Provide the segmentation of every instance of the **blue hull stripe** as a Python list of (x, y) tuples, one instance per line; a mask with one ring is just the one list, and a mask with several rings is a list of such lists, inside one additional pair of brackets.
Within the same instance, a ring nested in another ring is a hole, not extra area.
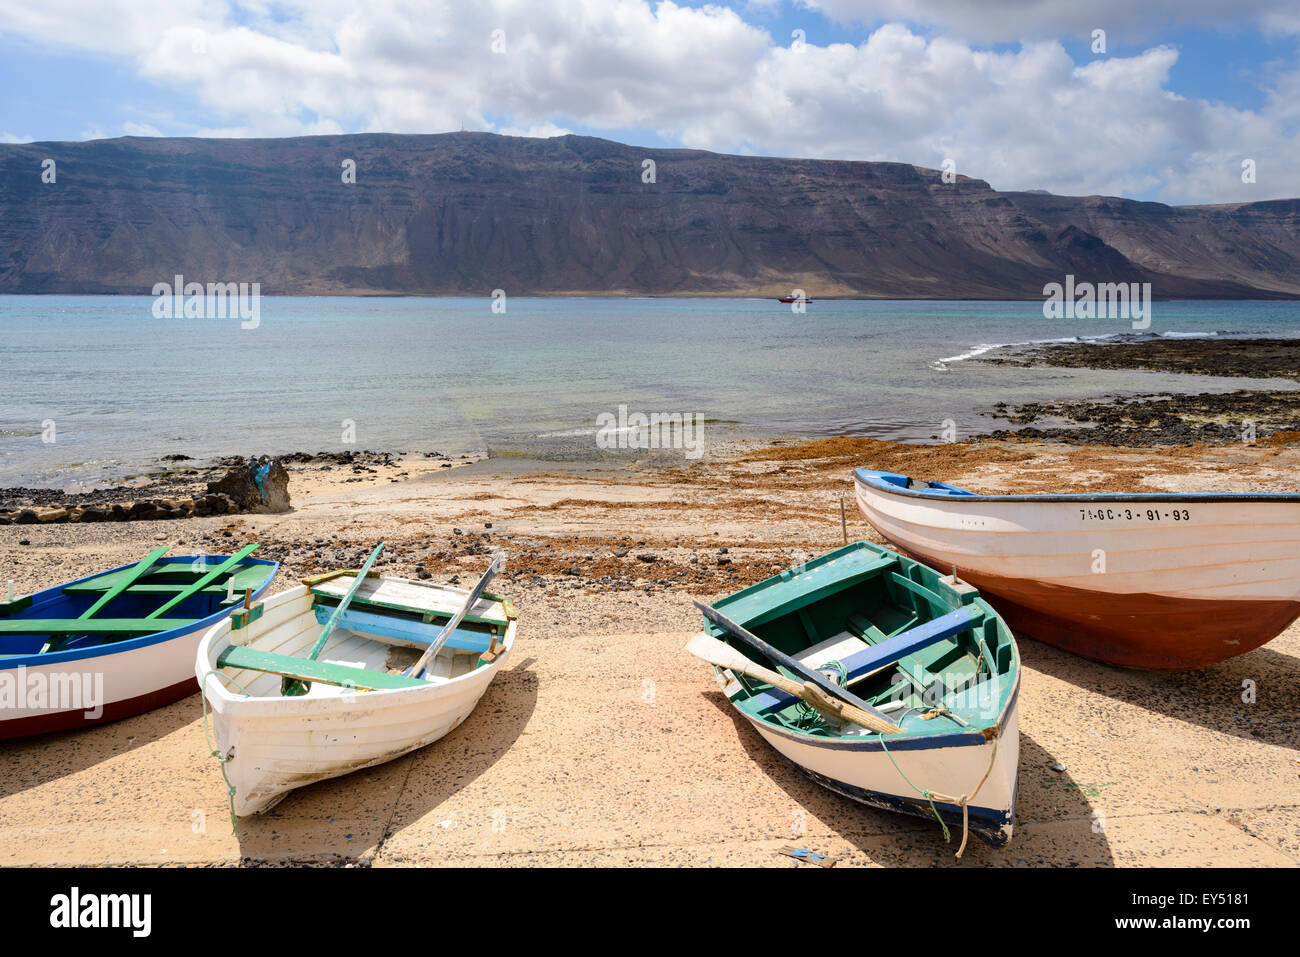
[(1100, 503), (1147, 502), (1176, 503), (1253, 502), (1278, 502), (1300, 504), (1300, 494), (1290, 493), (1133, 493), (1006, 495), (987, 495), (971, 493), (941, 483), (932, 488), (916, 489), (907, 488), (910, 478), (898, 474), (865, 469), (856, 469), (854, 474), (858, 482), (876, 491), (897, 496), (936, 502), (972, 503), (1003, 502)]

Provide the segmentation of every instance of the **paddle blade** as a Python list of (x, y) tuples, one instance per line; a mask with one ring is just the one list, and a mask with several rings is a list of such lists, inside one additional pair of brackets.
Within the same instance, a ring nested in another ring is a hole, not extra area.
[(723, 668), (734, 670), (743, 670), (756, 664), (727, 644), (703, 632), (693, 636), (685, 646), (685, 650), (708, 663)]

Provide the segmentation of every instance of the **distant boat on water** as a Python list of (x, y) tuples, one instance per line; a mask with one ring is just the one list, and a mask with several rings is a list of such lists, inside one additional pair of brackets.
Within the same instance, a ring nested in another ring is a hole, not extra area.
[(805, 304), (813, 302), (812, 297), (780, 297), (778, 301), (784, 304), (801, 303), (805, 303)]

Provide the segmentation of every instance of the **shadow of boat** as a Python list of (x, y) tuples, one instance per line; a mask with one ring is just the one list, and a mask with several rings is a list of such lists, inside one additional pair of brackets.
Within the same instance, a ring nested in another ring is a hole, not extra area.
[(0, 800), (87, 769), (163, 738), (192, 723), (201, 706), (196, 684), (195, 693), (149, 712), (96, 725), (0, 741), (0, 759), (7, 772), (0, 777)]
[[(1049, 770), (1057, 760), (1022, 731), (1020, 737), (1016, 830), (1006, 848), (993, 849), (972, 834), (961, 860), (954, 856), (961, 839), (960, 828), (951, 829), (951, 840), (946, 843), (937, 820), (875, 809), (818, 786), (794, 764), (770, 746), (719, 692), (711, 689), (703, 694), (731, 720), (742, 747), (757, 766), (788, 794), (792, 801), (842, 839), (868, 856), (872, 862), (889, 866), (1114, 866), (1113, 856), (1103, 828), (1094, 827), (1087, 786), (1077, 784), (1066, 774)], [(1054, 835), (1041, 826), (1069, 822), (1068, 858)], [(812, 840), (791, 835), (793, 844)]]
[(296, 789), (265, 813), (241, 818), (237, 836), (243, 865), (285, 861), (330, 864), (363, 860), (377, 853), (387, 839), (449, 799), (494, 765), (518, 739), (536, 708), (539, 680), (530, 667), (536, 659), (528, 658), (496, 676), (473, 711), (460, 726), (435, 743), (389, 762)]
[[(1017, 636), (1023, 665), (1087, 691), (1213, 731), (1300, 751), (1300, 659), (1265, 646), (1197, 671), (1174, 672), (1127, 669), (1095, 662), (1034, 640)], [(1246, 681), (1253, 682), (1255, 703), (1243, 702)]]

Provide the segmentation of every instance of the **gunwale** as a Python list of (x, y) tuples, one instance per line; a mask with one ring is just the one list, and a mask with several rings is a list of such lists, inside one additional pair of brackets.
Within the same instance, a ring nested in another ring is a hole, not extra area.
[[(900, 474), (860, 468), (854, 470), (855, 476), (875, 490), (883, 493), (934, 502), (963, 503), (973, 502), (1046, 503), (1115, 502), (1184, 502), (1188, 503), (1233, 502), (1280, 502), (1300, 504), (1300, 493), (1215, 493), (1073, 493), (1051, 494), (989, 494), (973, 493), (944, 483), (929, 482), (925, 488), (915, 489), (907, 487), (912, 477)], [(903, 484), (896, 484), (893, 480), (900, 480)]]
[[(200, 618), (185, 620), (166, 629), (90, 646), (45, 652), (0, 655), (0, 669), (10, 669), (104, 657), (164, 642), (208, 628), (217, 623), (235, 607), (233, 603)], [(4, 617), (0, 621), (15, 622), (29, 618), (47, 602), (60, 601), (68, 596), (65, 590), (71, 585), (83, 586), (96, 580), (128, 571), (139, 563), (134, 562), (103, 572), (98, 572), (24, 596), (31, 600), (19, 613)], [(245, 556), (237, 567), (258, 566), (266, 570), (260, 585), (253, 590), (253, 599), (259, 599), (271, 584), (279, 568), (279, 562)], [(177, 555), (163, 557), (154, 565), (155, 571), (168, 564), (192, 566), (196, 558), (204, 558), (204, 564), (215, 567), (231, 556), (225, 555)], [(93, 596), (98, 589), (78, 588), (72, 595), (88, 594)], [(83, 621), (87, 633), (94, 633), (93, 622)], [(48, 634), (39, 630), (21, 636)], [(77, 620), (66, 616), (58, 620)], [(216, 594), (205, 590), (199, 594)]]

